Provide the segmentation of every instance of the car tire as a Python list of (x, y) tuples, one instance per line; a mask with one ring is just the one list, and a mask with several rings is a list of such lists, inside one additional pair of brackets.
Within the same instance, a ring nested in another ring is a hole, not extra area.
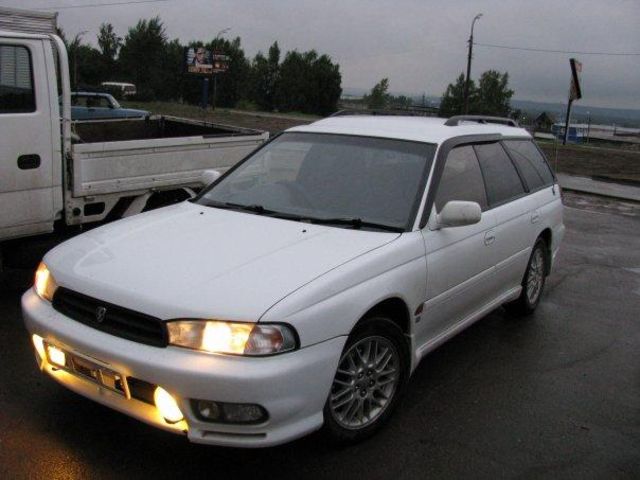
[(539, 304), (545, 284), (547, 273), (548, 251), (546, 243), (541, 237), (536, 242), (533, 249), (521, 284), (522, 288), (521, 294), (516, 300), (505, 305), (505, 308), (512, 314), (516, 316), (524, 316), (532, 314)]
[(409, 375), (409, 351), (406, 338), (397, 324), (384, 315), (374, 315), (359, 323), (349, 337), (343, 350), (329, 395), (324, 406), (324, 434), (333, 444), (342, 445), (356, 443), (370, 437), (387, 422), (404, 391)]

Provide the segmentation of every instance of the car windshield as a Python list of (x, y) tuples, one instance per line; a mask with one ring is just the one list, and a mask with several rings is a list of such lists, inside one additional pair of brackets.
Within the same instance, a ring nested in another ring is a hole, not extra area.
[(231, 208), (289, 219), (347, 227), (402, 231), (410, 228), (435, 150), (435, 145), (408, 141), (343, 135), (304, 133), (285, 133), (258, 151), (202, 194), (196, 201), (201, 204), (221, 208)]

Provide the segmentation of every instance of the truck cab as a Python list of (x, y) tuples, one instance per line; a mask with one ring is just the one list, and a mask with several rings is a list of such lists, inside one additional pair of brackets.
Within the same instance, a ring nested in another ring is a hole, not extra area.
[(60, 114), (57, 99), (56, 67), (51, 39), (45, 35), (0, 32), (0, 139), (0, 230), (0, 240), (52, 231), (55, 218), (62, 208), (62, 178)]

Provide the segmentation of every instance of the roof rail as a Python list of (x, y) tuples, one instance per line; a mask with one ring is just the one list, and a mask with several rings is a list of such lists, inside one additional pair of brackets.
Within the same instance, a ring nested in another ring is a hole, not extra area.
[(501, 117), (478, 115), (457, 115), (449, 118), (445, 123), (446, 126), (458, 126), (461, 122), (466, 121), (475, 122), (483, 124), (491, 123), (505, 125), (515, 127), (521, 127), (515, 120), (505, 117)]
[(346, 109), (340, 110), (328, 116), (331, 117), (335, 117), (353, 115), (388, 116), (436, 116), (438, 111), (436, 108), (426, 107), (412, 107), (405, 109)]

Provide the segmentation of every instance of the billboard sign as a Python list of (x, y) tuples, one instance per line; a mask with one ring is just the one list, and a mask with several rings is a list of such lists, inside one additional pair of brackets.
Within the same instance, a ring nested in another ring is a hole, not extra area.
[(572, 74), (570, 90), (569, 96), (571, 101), (576, 100), (582, 98), (581, 79), (582, 63), (571, 57), (570, 63)]
[(208, 50), (203, 47), (188, 47), (184, 49), (184, 64), (187, 73), (199, 75), (211, 75), (216, 73), (225, 72), (228, 68), (228, 57), (221, 52)]
[(213, 50), (212, 54), (213, 66), (213, 73), (219, 73), (224, 72), (228, 70), (229, 61), (229, 57), (222, 52)]

